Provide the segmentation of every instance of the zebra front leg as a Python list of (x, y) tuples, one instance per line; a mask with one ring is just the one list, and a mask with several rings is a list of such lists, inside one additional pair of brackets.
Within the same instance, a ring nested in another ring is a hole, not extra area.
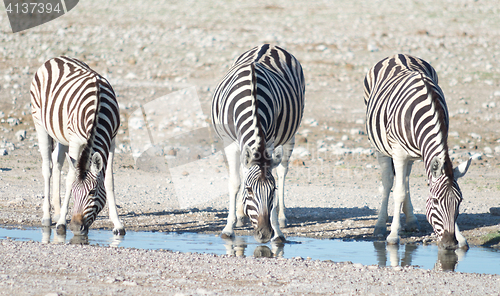
[(44, 179), (44, 199), (42, 209), (43, 207), (43, 214), (41, 222), (43, 226), (51, 226), (52, 222), (50, 212), (50, 181), (52, 173), (51, 165), (52, 165), (51, 153), (53, 141), (43, 127), (36, 125), (35, 127), (37, 132), (39, 143), (39, 147), (42, 158), (42, 175)]
[(272, 240), (271, 238), (271, 242), (276, 243), (284, 243), (286, 240), (284, 234), (281, 232), (280, 227), (278, 220), (278, 218), (276, 206), (275, 205), (271, 211), (271, 216), (270, 218), (271, 222), (271, 226), (274, 231), (274, 234)]
[(467, 250), (470, 248), (466, 239), (461, 233), (457, 224), (456, 222), (455, 224), (455, 235), (458, 242), (458, 249)]
[(278, 214), (279, 226), (282, 228), (286, 228), (288, 224), (285, 212), (286, 210), (284, 198), (285, 179), (288, 171), (289, 161), (291, 155), (294, 147), (295, 141), (295, 137), (293, 137), (289, 143), (283, 145), (283, 155), (280, 163), (276, 169), (278, 180), (277, 192), (278, 198), (278, 202), (277, 206)]
[(118, 216), (115, 196), (114, 193), (114, 184), (113, 167), (113, 163), (115, 144), (114, 138), (111, 144), (110, 149), (106, 171), (105, 182), (105, 187), (107, 198), (109, 201), (108, 205), (109, 213), (109, 217), (114, 225), (113, 232), (114, 235), (119, 235), (123, 236), (126, 233), (123, 225)]
[(234, 238), (234, 232), (233, 228), (236, 223), (236, 200), (240, 186), (240, 150), (237, 143), (233, 143), (225, 148), (225, 152), (228, 163), (229, 169), (229, 180), (228, 184), (229, 194), (229, 204), (227, 222), (225, 227), (222, 232), (221, 237), (224, 238)]
[[(241, 185), (238, 191), (236, 199), (236, 222), (235, 226), (237, 227), (241, 227), (245, 226), (248, 221), (248, 217), (245, 216), (243, 208), (242, 191), (242, 187)], [(240, 177), (244, 174), (243, 170), (243, 166), (241, 166)]]
[(79, 146), (73, 147), (70, 145), (68, 154), (67, 152), (66, 156), (68, 163), (69, 168), (66, 183), (66, 188), (65, 197), (63, 203), (61, 207), (61, 213), (59, 218), (56, 224), (56, 234), (62, 235), (66, 233), (66, 217), (68, 210), (69, 205), (69, 201), (72, 191), (72, 187), (74, 182), (76, 178), (76, 167), (75, 169), (76, 161), (76, 155), (80, 155), (81, 149)]
[(403, 211), (406, 217), (406, 231), (419, 231), (419, 225), (416, 217), (414, 214), (413, 207), (411, 202), (409, 184), (409, 179), (413, 162), (414, 161), (409, 161), (406, 168), (405, 181), (405, 185), (406, 189), (405, 198), (403, 204)]
[(61, 201), (60, 195), (61, 175), (62, 166), (63, 166), (65, 158), (65, 154), (68, 150), (68, 147), (59, 143), (58, 143), (52, 154), (52, 159), (57, 161), (53, 166), (53, 189), (52, 204), (54, 208), (54, 214), (53, 216), (55, 221), (58, 221), (60, 217)]
[(399, 232), (401, 223), (400, 220), (400, 214), (403, 203), (404, 202), (407, 190), (405, 180), (406, 176), (407, 160), (403, 157), (394, 156), (393, 161), (395, 172), (394, 200), (394, 212), (393, 219), (391, 225), (391, 231), (389, 235), (386, 240), (388, 244), (399, 244)]
[(385, 236), (387, 230), (388, 210), (388, 201), (391, 190), (393, 185), (394, 179), (394, 171), (393, 162), (391, 158), (377, 152), (377, 159), (381, 168), (381, 179), (382, 185), (380, 189), (382, 196), (382, 201), (374, 231), (374, 236)]

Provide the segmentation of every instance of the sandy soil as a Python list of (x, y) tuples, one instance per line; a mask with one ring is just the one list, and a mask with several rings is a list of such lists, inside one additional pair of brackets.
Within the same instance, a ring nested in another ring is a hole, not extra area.
[[(172, 166), (169, 151), (181, 152), (192, 143), (186, 139), (166, 140), (170, 136), (181, 136), (206, 127), (212, 91), (236, 56), (255, 45), (267, 42), (282, 45), (301, 61), (306, 77), (306, 108), (286, 186), (286, 199), (289, 227), (283, 230), (285, 235), (370, 240), (380, 202), (378, 164), (364, 133), (364, 109), (362, 97), (362, 81), (367, 70), (378, 60), (398, 52), (408, 53), (427, 59), (437, 70), (450, 112), (450, 152), (455, 165), (472, 156), (473, 162), (468, 174), (459, 182), (464, 196), (458, 223), (471, 246), (484, 245), (498, 247), (499, 241), (490, 237), (500, 231), (500, 217), (490, 213), (490, 208), (499, 208), (500, 138), (498, 134), (500, 98), (500, 56), (498, 6), (495, 1), (460, 1), (452, 5), (446, 1), (403, 2), (390, 5), (384, 1), (352, 1), (347, 4), (299, 1), (237, 3), (192, 1), (185, 5), (163, 1), (140, 3), (133, 1), (109, 1), (96, 5), (96, 1), (83, 1), (69, 14), (42, 26), (16, 34), (10, 33), (6, 14), (0, 14), (0, 150), (9, 154), (0, 157), (0, 222), (4, 225), (40, 225), (42, 194), (41, 160), (37, 148), (37, 141), (29, 111), (29, 85), (35, 71), (46, 59), (62, 54), (80, 58), (108, 78), (118, 95), (123, 125), (118, 136), (115, 163), (115, 181), (120, 216), (128, 230), (186, 231), (220, 233), (227, 217), (226, 167), (220, 153), (199, 160), (193, 159), (180, 166)], [(143, 105), (150, 119), (166, 117), (171, 119), (163, 128), (153, 120), (150, 124), (163, 152), (160, 171), (140, 170), (132, 155), (145, 128), (135, 121), (138, 105)], [(425, 219), (425, 200), (428, 191), (422, 163), (416, 163), (411, 176), (412, 198), (421, 229), (418, 233), (401, 233), (402, 241), (433, 242), (432, 229)], [(158, 98), (167, 96), (194, 87), (196, 93), (188, 101), (160, 111), (147, 109), (158, 106)], [(102, 212), (92, 228), (112, 229), (106, 211)], [(237, 230), (237, 235), (250, 233), (248, 226)], [(28, 294), (36, 294), (34, 287), (26, 284)], [(343, 294), (367, 294), (354, 290)], [(211, 144), (197, 142), (202, 148)], [(77, 288), (81, 283), (67, 283)], [(282, 293), (273, 289), (261, 291)], [(208, 135), (206, 141), (214, 140)]]

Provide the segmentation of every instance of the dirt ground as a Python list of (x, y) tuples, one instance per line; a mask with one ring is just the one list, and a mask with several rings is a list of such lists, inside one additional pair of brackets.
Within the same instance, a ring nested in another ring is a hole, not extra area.
[[(190, 125), (180, 119), (172, 119), (172, 128), (180, 127), (187, 131), (200, 127), (209, 116), (210, 100), (214, 88), (237, 55), (256, 45), (269, 42), (285, 47), (302, 63), (306, 78), (306, 107), (286, 185), (286, 198), (289, 227), (283, 230), (286, 236), (301, 236), (371, 240), (380, 202), (379, 185), (380, 173), (376, 159), (364, 132), (364, 107), (362, 97), (362, 81), (367, 70), (377, 61), (395, 53), (408, 53), (427, 59), (437, 70), (450, 112), (450, 152), (455, 165), (473, 156), (473, 161), (468, 173), (459, 183), (464, 197), (458, 223), (470, 245), (499, 246), (500, 216), (490, 213), (490, 208), (499, 208), (500, 137), (498, 133), (500, 100), (500, 28), (499, 9), (496, 1), (460, 1), (452, 5), (445, 1), (407, 1), (391, 4), (381, 1), (352, 1), (343, 4), (314, 1), (260, 1), (248, 3), (189, 1), (189, 5), (164, 1), (144, 2), (130, 1), (82, 1), (67, 15), (44, 25), (12, 35), (5, 13), (0, 16), (0, 145), (9, 155), (0, 156), (0, 223), (4, 225), (23, 225), (36, 226), (40, 225), (43, 181), (36, 136), (29, 111), (29, 87), (34, 72), (46, 59), (63, 54), (80, 58), (109, 79), (118, 95), (122, 124), (117, 140), (117, 153), (115, 159), (115, 180), (120, 217), (128, 230), (220, 233), (227, 217), (227, 196), (224, 192), (226, 167), (220, 154), (211, 156), (209, 165), (194, 163), (205, 177), (213, 175), (216, 190), (195, 178), (184, 182), (209, 196), (198, 193), (187, 206), (176, 184), (179, 179), (173, 169), (158, 172), (138, 169), (132, 154), (134, 145), (131, 133), (138, 128), (129, 125), (137, 108), (177, 91), (195, 87), (201, 115), (194, 112), (188, 114), (195, 123)], [(425, 218), (425, 200), (428, 192), (422, 163), (416, 163), (411, 176), (412, 198), (421, 229), (418, 233), (401, 232), (402, 242), (415, 241), (433, 242), (432, 230)], [(112, 229), (104, 210), (92, 228)], [(163, 146), (178, 151), (188, 144), (180, 142)], [(237, 235), (249, 233), (248, 226), (237, 230)]]

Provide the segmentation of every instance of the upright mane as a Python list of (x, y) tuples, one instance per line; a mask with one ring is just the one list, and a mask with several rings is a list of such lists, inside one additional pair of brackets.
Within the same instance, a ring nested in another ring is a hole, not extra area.
[(87, 175), (90, 164), (92, 153), (92, 149), (94, 144), (96, 129), (98, 121), (98, 117), (100, 105), (100, 90), (98, 82), (96, 76), (95, 72), (91, 71), (93, 75), (95, 90), (95, 107), (93, 113), (90, 120), (91, 124), (90, 132), (87, 139), (87, 142), (84, 146), (81, 154), (78, 160), (77, 167), (77, 175), (80, 180), (81, 181), (85, 179)]
[(446, 106), (443, 97), (443, 100), (440, 99), (443, 94), (438, 94), (434, 88), (430, 84), (427, 80), (425, 76), (421, 73), (422, 80), (427, 90), (428, 95), (431, 99), (431, 103), (432, 103), (437, 114), (437, 117), (440, 128), (442, 138), (442, 142), (444, 154), (444, 173), (448, 176), (453, 176), (453, 168), (451, 160), (449, 156), (448, 149), (448, 123)]
[(261, 180), (266, 179), (268, 171), (271, 169), (271, 158), (267, 151), (266, 146), (266, 137), (263, 131), (258, 110), (259, 112), (259, 102), (257, 96), (257, 77), (255, 69), (255, 65), (253, 62), (251, 65), (252, 79), (251, 94), (253, 110), (254, 122), (254, 130), (257, 147), (257, 149), (254, 153), (252, 163), (259, 166), (261, 172), (260, 175)]

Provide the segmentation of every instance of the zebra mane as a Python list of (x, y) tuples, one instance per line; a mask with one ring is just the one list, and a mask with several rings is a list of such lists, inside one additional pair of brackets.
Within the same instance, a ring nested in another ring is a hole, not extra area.
[[(444, 174), (449, 177), (453, 180), (453, 168), (451, 160), (449, 156), (448, 149), (448, 125), (446, 121), (446, 112), (442, 103), (439, 95), (425, 78), (421, 72), (421, 77), (424, 84), (426, 88), (437, 115), (438, 122), (440, 126), (441, 135), (444, 154)], [(450, 182), (450, 186), (453, 184)]]
[(83, 181), (87, 176), (88, 171), (90, 166), (90, 163), (92, 155), (92, 149), (94, 145), (95, 135), (99, 117), (100, 99), (100, 90), (97, 77), (95, 72), (91, 71), (94, 75), (94, 81), (96, 90), (95, 92), (96, 100), (96, 104), (92, 122), (92, 127), (88, 136), (87, 142), (84, 146), (81, 154), (78, 160), (77, 167), (76, 166), (77, 171), (77, 175), (80, 181)]
[(271, 158), (266, 149), (266, 138), (261, 125), (260, 118), (258, 113), (259, 107), (259, 102), (257, 98), (257, 77), (255, 69), (255, 64), (252, 62), (251, 67), (252, 79), (251, 94), (253, 110), (252, 109), (254, 120), (254, 129), (257, 147), (257, 150), (254, 152), (254, 156), (252, 160), (252, 164), (258, 165), (260, 169), (260, 176), (261, 180), (266, 179), (267, 174), (271, 167)]

